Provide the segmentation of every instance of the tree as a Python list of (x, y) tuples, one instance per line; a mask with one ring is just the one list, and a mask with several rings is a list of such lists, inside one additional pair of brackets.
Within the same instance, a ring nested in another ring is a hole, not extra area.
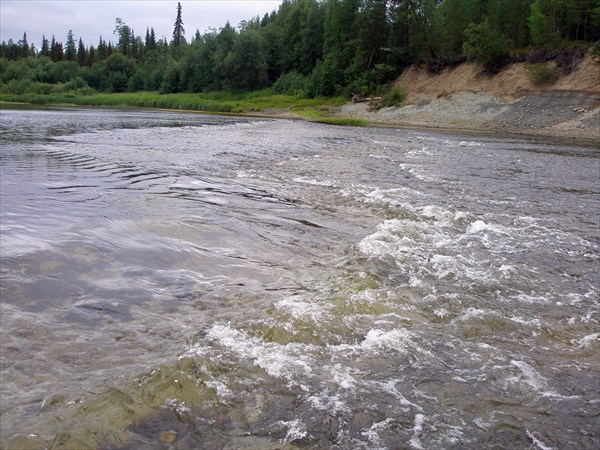
[(232, 67), (228, 62), (229, 53), (233, 50), (235, 42), (237, 39), (237, 33), (228, 21), (216, 36), (216, 44), (213, 68), (214, 76), (214, 89), (221, 89), (228, 84), (228, 80), (231, 76)]
[(324, 25), (324, 54), (326, 59), (327, 54), (335, 51), (337, 60), (335, 65), (342, 68), (346, 68), (350, 67), (356, 53), (356, 48), (359, 28), (357, 24), (357, 19), (360, 6), (362, 0), (329, 0)]
[(26, 33), (24, 33), (22, 39), (18, 41), (19, 52), (18, 55), (21, 58), (26, 58), (29, 56), (29, 52), (30, 50)]
[(69, 61), (75, 61), (77, 56), (76, 46), (72, 30), (69, 30), (67, 37), (66, 45), (64, 55), (66, 60)]
[(157, 46), (155, 34), (153, 27), (150, 31), (147, 27), (145, 42), (145, 47), (146, 51), (148, 51), (155, 50)]
[(384, 48), (388, 42), (389, 34), (389, 30), (387, 22), (387, 15), (386, 0), (366, 0), (358, 17), (358, 23), (359, 27), (357, 47), (356, 63), (359, 70), (367, 70), (382, 61)]
[(304, 8), (305, 16), (303, 22), (303, 27), (301, 33), (301, 43), (299, 59), (297, 65), (299, 72), (307, 76), (316, 65), (317, 61), (323, 57), (324, 31), (324, 8), (314, 0), (310, 0)]
[(103, 73), (104, 83), (104, 89), (114, 92), (122, 92), (128, 89), (128, 79), (132, 76), (136, 69), (136, 65), (133, 60), (120, 53), (114, 53), (105, 60), (104, 65), (105, 72)]
[(62, 61), (64, 55), (62, 43), (58, 42), (57, 43), (53, 34), (50, 49), (50, 56), (51, 60), (55, 62)]
[(42, 43), (40, 51), (40, 56), (50, 57), (50, 48), (49, 43), (44, 34), (42, 38)]
[(113, 32), (118, 38), (117, 48), (123, 55), (128, 56), (129, 54), (130, 47), (133, 33), (130, 27), (126, 25), (124, 21), (119, 18), (114, 19), (116, 22), (115, 29)]
[(195, 39), (191, 49), (182, 62), (181, 85), (186, 89), (193, 92), (200, 92), (216, 87), (216, 76), (214, 68), (215, 64), (215, 57), (217, 50), (217, 36), (216, 32), (211, 32), (206, 34), (199, 39)]
[(546, 45), (553, 46), (559, 42), (560, 38), (560, 34), (557, 29), (557, 25), (555, 20), (543, 11), (551, 8), (544, 8), (544, 6), (549, 6), (543, 2), (536, 0), (530, 5), (530, 14), (528, 18), (528, 22), (532, 43), (535, 45)]
[(83, 66), (86, 62), (87, 56), (85, 47), (81, 38), (79, 40), (77, 54), (77, 60), (80, 66)]
[(176, 22), (175, 20), (173, 35), (172, 44), (175, 48), (186, 42), (184, 37), (185, 31), (183, 26), (182, 13), (182, 8), (180, 2), (178, 2), (177, 11)]
[(465, 31), (466, 40), (463, 46), (463, 54), (470, 60), (474, 60), (480, 62), (485, 68), (488, 73), (496, 73), (499, 69), (505, 65), (508, 60), (508, 50), (510, 47), (510, 42), (506, 39), (496, 30), (489, 25), (489, 21), (487, 18), (480, 24), (471, 23)]
[(261, 39), (259, 33), (251, 29), (241, 33), (235, 41), (233, 47), (226, 57), (222, 68), (224, 77), (222, 81), (223, 85), (226, 89), (240, 90), (251, 90), (266, 86), (267, 80), (267, 68), (263, 51)]

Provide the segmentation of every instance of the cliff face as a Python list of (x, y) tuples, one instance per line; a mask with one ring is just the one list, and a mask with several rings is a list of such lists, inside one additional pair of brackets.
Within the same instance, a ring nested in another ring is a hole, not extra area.
[(574, 71), (567, 75), (561, 74), (556, 82), (550, 85), (537, 85), (532, 82), (526, 71), (524, 63), (511, 64), (495, 76), (489, 76), (482, 73), (475, 64), (462, 64), (453, 68), (447, 68), (436, 75), (430, 75), (425, 67), (412, 67), (406, 70), (397, 80), (395, 84), (407, 88), (407, 103), (417, 103), (430, 100), (458, 92), (485, 92), (490, 93), (504, 101), (514, 100), (532, 92), (565, 91), (577, 91), (595, 94), (600, 94), (600, 64), (594, 61), (590, 55), (581, 60)]
[(594, 61), (591, 56), (585, 56), (573, 71), (567, 75), (561, 74), (553, 84), (540, 86), (533, 83), (527, 73), (523, 62), (512, 64), (495, 76), (482, 75), (477, 66), (472, 64), (464, 64), (451, 68), (446, 68), (436, 75), (430, 75), (425, 67), (410, 67), (398, 78), (395, 85), (404, 87), (407, 94), (406, 106), (369, 111), (367, 104), (347, 104), (340, 110), (340, 115), (363, 118), (374, 123), (390, 125), (441, 128), (529, 134), (534, 135), (581, 139), (600, 146), (600, 64)]

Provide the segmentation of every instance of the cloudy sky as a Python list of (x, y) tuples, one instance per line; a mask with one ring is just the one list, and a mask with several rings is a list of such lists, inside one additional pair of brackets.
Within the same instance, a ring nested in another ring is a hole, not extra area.
[[(58, 42), (65, 42), (68, 31), (72, 30), (76, 40), (81, 38), (86, 46), (97, 45), (100, 35), (105, 40), (115, 43), (118, 39), (113, 34), (116, 18), (121, 18), (138, 35), (144, 37), (147, 27), (154, 28), (157, 38), (165, 37), (171, 39), (177, 11), (177, 1), (153, 0), (69, 0), (65, 1), (41, 0), (0, 0), (0, 41), (12, 40), (18, 42), (26, 31), (29, 44), (33, 43), (39, 49), (44, 34), (50, 41), (53, 34)], [(277, 9), (282, 0), (181, 0), (183, 21), (187, 39), (191, 38), (197, 29), (203, 34), (211, 27), (219, 29), (229, 21), (231, 25), (236, 26), (243, 20), (248, 20), (257, 15), (261, 17), (265, 14)]]

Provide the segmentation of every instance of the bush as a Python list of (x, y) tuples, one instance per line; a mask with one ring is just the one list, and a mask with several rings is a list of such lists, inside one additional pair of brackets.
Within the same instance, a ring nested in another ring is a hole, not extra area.
[(82, 78), (78, 76), (77, 76), (65, 84), (65, 89), (71, 91), (77, 90), (83, 88), (88, 87), (88, 85), (86, 81)]
[(52, 91), (53, 85), (49, 83), (36, 82), (32, 85), (31, 90), (31, 92), (35, 94), (47, 95), (51, 93)]
[(398, 87), (391, 90), (383, 96), (380, 107), (385, 107), (400, 106), (406, 99), (406, 90), (402, 87)]
[(539, 85), (548, 84), (552, 84), (557, 81), (560, 73), (559, 69), (555, 67), (551, 67), (544, 63), (533, 64), (531, 63), (525, 63), (525, 69), (529, 78), (534, 84)]
[(281, 75), (273, 85), (272, 89), (274, 93), (281, 94), (303, 96), (305, 90), (306, 84), (306, 79), (303, 75), (296, 71), (292, 70), (292, 71), (285, 74)]

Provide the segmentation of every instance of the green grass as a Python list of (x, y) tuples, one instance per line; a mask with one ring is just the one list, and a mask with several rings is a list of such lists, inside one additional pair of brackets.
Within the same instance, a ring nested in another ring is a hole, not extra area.
[(357, 119), (329, 117), (332, 108), (344, 104), (346, 100), (342, 97), (321, 97), (309, 99), (285, 94), (275, 94), (269, 89), (259, 91), (245, 92), (220, 92), (161, 94), (154, 92), (78, 94), (74, 92), (42, 94), (0, 94), (0, 101), (7, 102), (19, 102), (37, 104), (49, 104), (112, 107), (133, 107), (187, 110), (217, 113), (252, 114), (268, 113), (272, 111), (289, 111), (317, 122), (344, 125), (364, 125), (365, 122)]

